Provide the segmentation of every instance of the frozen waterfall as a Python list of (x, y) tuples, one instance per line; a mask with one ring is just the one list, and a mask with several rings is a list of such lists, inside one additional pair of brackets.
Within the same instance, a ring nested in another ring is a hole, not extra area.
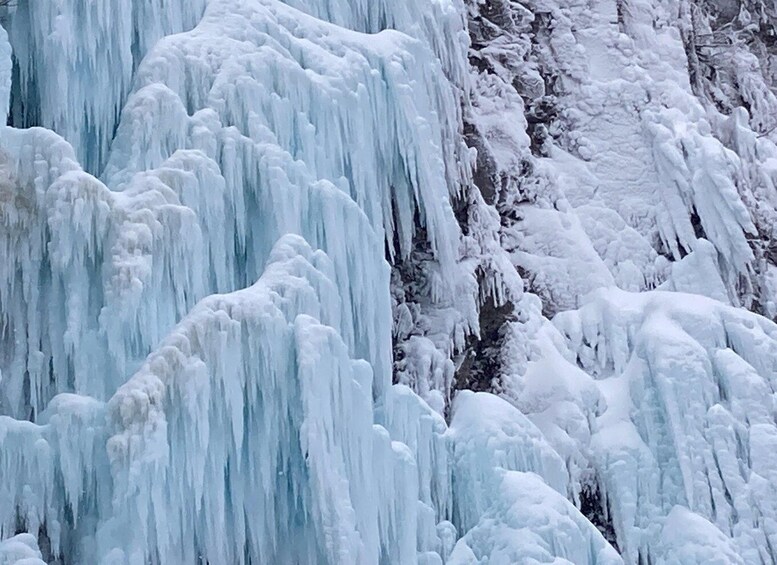
[(730, 41), (737, 63), (725, 68), (693, 41), (717, 33), (718, 14), (681, 2), (601, 0), (196, 0), (14, 0), (0, 9), (0, 565), (109, 565), (284, 564), (376, 565), (777, 563), (777, 323), (777, 265), (770, 232), (777, 217), (777, 157), (770, 43)]

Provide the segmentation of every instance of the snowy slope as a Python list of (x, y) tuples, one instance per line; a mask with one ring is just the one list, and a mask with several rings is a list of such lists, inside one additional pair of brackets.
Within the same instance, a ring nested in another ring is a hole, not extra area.
[(200, 0), (28, 0), (0, 8), (0, 166), (0, 565), (73, 564), (132, 565), (194, 563), (466, 564), (777, 563), (777, 382), (776, 267), (777, 151), (773, 9), (765, 5), (637, 0)]

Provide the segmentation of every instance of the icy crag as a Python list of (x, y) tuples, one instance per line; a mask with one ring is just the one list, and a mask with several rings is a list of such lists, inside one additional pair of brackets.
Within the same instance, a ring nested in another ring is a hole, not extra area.
[(773, 9), (760, 4), (586, 1), (344, 0), (61, 1), (31, 0), (0, 6), (0, 451), (0, 565), (295, 563), (302, 564), (757, 564), (777, 562), (777, 395), (774, 221), (777, 217)]

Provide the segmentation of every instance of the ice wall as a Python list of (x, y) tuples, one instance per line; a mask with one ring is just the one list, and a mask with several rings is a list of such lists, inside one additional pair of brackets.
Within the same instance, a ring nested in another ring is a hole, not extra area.
[(773, 456), (777, 433), (774, 416), (775, 369), (773, 360), (777, 346), (777, 325), (761, 317), (697, 295), (658, 292), (633, 294), (613, 290), (599, 292), (579, 311), (559, 314), (553, 321), (569, 339), (582, 366), (597, 377), (608, 407), (599, 419), (592, 443), (605, 497), (609, 500), (620, 547), (632, 562), (642, 559), (669, 559), (679, 542), (671, 530), (681, 512), (694, 513), (687, 547), (681, 549), (689, 557), (699, 551), (692, 547), (707, 535), (714, 547), (722, 538), (747, 563), (773, 561), (773, 498), (768, 493), (775, 481)]
[[(461, 275), (471, 278), (476, 265), (460, 263), (461, 232), (450, 203), (469, 183), (469, 153), (461, 139), (461, 105), (467, 87), (463, 9), (456, 3), (357, 6), (307, 3), (304, 13), (274, 0), (196, 4), (31, 3), (11, 8), (9, 28), (16, 71), (11, 72), (9, 48), (2, 49), (3, 97), (12, 96), (11, 127), (2, 125), (2, 269), (0, 273), (0, 309), (3, 321), (0, 402), (2, 441), (0, 535), (5, 555), (118, 565), (174, 562), (443, 563), (458, 538), (449, 458), (452, 442), (443, 417), (406, 387), (391, 387), (391, 320), (388, 259), (402, 261), (421, 240), (435, 259), (430, 303), (453, 304), (438, 335), (445, 353), (475, 327), (477, 296), (457, 294)], [(29, 537), (11, 538), (21, 529), (39, 538), (40, 556)], [(66, 87), (56, 93), (55, 77)]]
[(749, 108), (712, 109), (690, 78), (684, 12), (673, 5), (603, 0), (571, 3), (353, 0), (31, 1), (0, 8), (0, 298), (0, 563), (298, 563), (685, 563), (774, 561), (775, 409), (775, 325), (737, 306), (774, 314), (775, 273), (767, 243), (774, 221), (777, 146), (765, 130), (773, 97), (739, 65)]
[(144, 55), (161, 37), (193, 27), (204, 10), (205, 0), (182, 2), (119, 0), (92, 2), (88, 0), (58, 1), (50, 2), (27, 2), (11, 5), (12, 16), (8, 28), (12, 41), (19, 74), (16, 95), (18, 99), (11, 117), (18, 126), (37, 125), (56, 131), (71, 143), (79, 159), (90, 172), (97, 173), (104, 164), (121, 109), (132, 84), (134, 70)]

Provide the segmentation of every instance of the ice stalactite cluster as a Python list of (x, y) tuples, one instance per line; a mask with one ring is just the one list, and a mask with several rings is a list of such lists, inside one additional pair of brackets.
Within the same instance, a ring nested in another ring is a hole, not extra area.
[[(10, 11), (10, 50), (3, 46), (3, 97), (11, 99), (10, 126), (2, 129), (2, 269), (0, 287), (3, 327), (1, 440), (3, 558), (19, 565), (29, 557), (109, 564), (182, 563), (443, 563), (459, 538), (450, 458), (457, 443), (441, 415), (403, 385), (391, 386), (391, 308), (385, 248), (391, 261), (405, 260), (420, 241), (431, 255), (427, 308), (446, 321), (433, 344), (449, 355), (477, 325), (477, 289), (450, 201), (469, 190), (469, 152), (458, 134), (467, 82), (465, 13), (457, 3), (382, 5), (299, 4), (307, 14), (274, 0), (221, 1), (183, 6), (97, 3), (30, 3)], [(452, 382), (441, 383), (421, 371), (431, 401), (451, 393)], [(518, 463), (485, 458), (484, 467)], [(65, 93), (54, 91), (54, 76), (64, 81)], [(494, 294), (503, 292), (501, 283), (489, 283)], [(488, 241), (471, 239), (475, 252)], [(519, 470), (543, 472), (526, 462)]]
[[(762, 315), (774, 316), (777, 139), (771, 132), (771, 24), (748, 2), (735, 23), (723, 24), (728, 4), (601, 0), (553, 1), (374, 0), (28, 0), (0, 8), (0, 565), (260, 563), (402, 564), (567, 563), (581, 564), (770, 563), (777, 559), (775, 488), (777, 326)], [(718, 63), (706, 38), (730, 38), (731, 64)]]
[(162, 37), (192, 28), (202, 15), (206, 0), (183, 2), (120, 0), (93, 2), (88, 0), (58, 1), (50, 2), (25, 2), (11, 5), (12, 15), (7, 29), (12, 40), (18, 76), (12, 110), (13, 122), (19, 126), (38, 125), (55, 131), (66, 138), (87, 170), (94, 173), (104, 164), (120, 113), (132, 84), (134, 70), (151, 47)]
[[(711, 539), (732, 539), (731, 548), (748, 563), (769, 562), (773, 557), (769, 548), (774, 547), (773, 498), (769, 495), (775, 480), (774, 446), (777, 442), (777, 428), (774, 417), (775, 397), (774, 355), (777, 350), (777, 325), (763, 318), (700, 296), (658, 292), (637, 295), (603, 290), (579, 311), (560, 314), (553, 321), (569, 339), (582, 366), (595, 375), (608, 407), (601, 417), (593, 440), (605, 498), (615, 502), (611, 510), (621, 549), (635, 562), (640, 553), (643, 559), (656, 559), (663, 546), (674, 547), (678, 542), (670, 524), (684, 511), (673, 509), (677, 506), (688, 508), (697, 515), (691, 521), (701, 529), (716, 532)], [(692, 562), (703, 562), (703, 551)]]

